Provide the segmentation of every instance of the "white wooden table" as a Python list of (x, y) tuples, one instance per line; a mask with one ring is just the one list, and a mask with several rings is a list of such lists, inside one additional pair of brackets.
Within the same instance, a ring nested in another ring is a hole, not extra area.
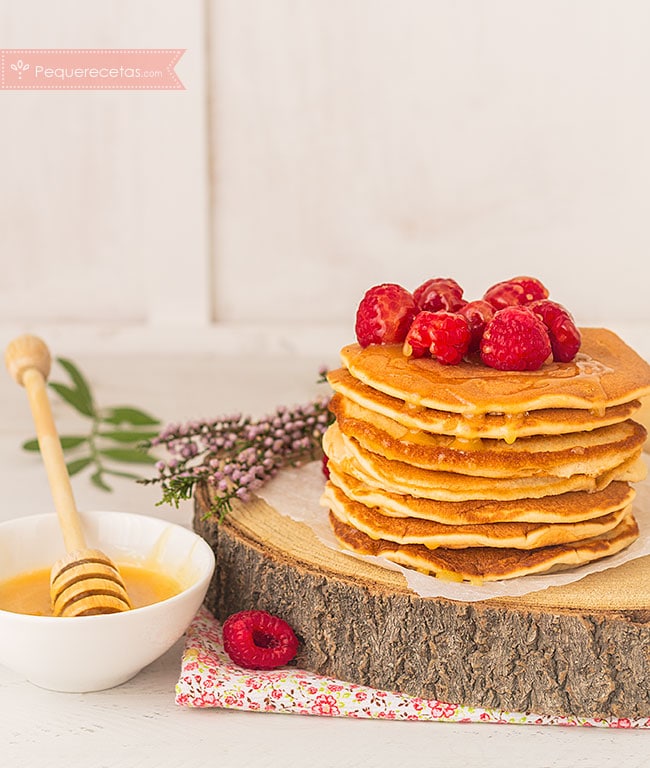
[[(300, 766), (350, 768), (354, 766), (463, 766), (591, 767), (618, 764), (631, 768), (647, 765), (649, 732), (641, 731), (550, 727), (370, 721), (213, 710), (185, 710), (174, 705), (174, 686), (180, 669), (181, 642), (125, 685), (102, 693), (62, 694), (39, 689), (0, 666), (0, 765), (17, 767), (174, 766)], [(276, 405), (303, 402), (318, 392), (316, 381), (319, 364), (333, 362), (304, 356), (228, 358), (215, 355), (93, 354), (83, 351), (74, 359), (91, 380), (100, 405), (130, 404), (144, 407), (170, 422), (240, 410), (262, 416)], [(5, 498), (0, 508), (0, 520), (51, 510), (49, 492), (38, 456), (21, 452), (20, 443), (33, 432), (25, 395), (6, 375), (0, 375), (0, 480)], [(179, 510), (156, 506), (158, 490), (122, 480), (112, 495), (94, 489), (84, 475), (73, 478), (79, 508), (108, 508), (152, 514), (189, 525), (191, 511), (188, 504)], [(68, 407), (54, 404), (61, 433), (80, 425)]]

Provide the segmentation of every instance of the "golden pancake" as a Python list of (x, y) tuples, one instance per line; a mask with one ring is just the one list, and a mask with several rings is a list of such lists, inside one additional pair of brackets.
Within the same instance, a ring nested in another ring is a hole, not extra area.
[(543, 497), (573, 491), (593, 491), (602, 489), (615, 480), (637, 481), (646, 478), (646, 467), (641, 457), (641, 451), (618, 466), (597, 476), (585, 475), (574, 475), (568, 478), (549, 476), (539, 476), (508, 478), (488, 478), (420, 468), (401, 461), (392, 460), (366, 450), (357, 441), (342, 434), (335, 421), (328, 429), (323, 437), (323, 450), (338, 472), (345, 472), (373, 487), (384, 489), (394, 492), (443, 501), (465, 501), (475, 499), (486, 499), (501, 500)]
[(484, 500), (449, 502), (420, 498), (406, 494), (392, 493), (384, 489), (374, 488), (346, 473), (339, 473), (335, 465), (329, 464), (329, 481), (341, 490), (348, 498), (370, 507), (379, 507), (384, 515), (400, 518), (416, 518), (452, 525), (471, 525), (485, 523), (518, 522), (537, 523), (571, 523), (601, 517), (630, 505), (637, 493), (627, 482), (613, 481), (602, 490), (592, 492), (578, 491), (539, 498), (526, 498), (506, 501)]
[(589, 431), (561, 435), (520, 438), (510, 445), (501, 440), (487, 439), (465, 441), (449, 436), (410, 430), (385, 416), (373, 412), (336, 393), (331, 399), (330, 408), (342, 433), (348, 437), (353, 438), (365, 449), (388, 459), (402, 461), (416, 467), (484, 477), (507, 478), (547, 475), (558, 477), (569, 477), (576, 474), (599, 475), (617, 466), (642, 449), (646, 438), (645, 428), (631, 420)]
[(475, 547), (513, 548), (526, 550), (559, 544), (574, 542), (600, 535), (616, 527), (625, 516), (631, 512), (631, 505), (599, 518), (573, 523), (488, 523), (469, 525), (449, 525), (413, 518), (397, 518), (384, 516), (381, 509), (368, 507), (346, 497), (342, 491), (328, 482), (320, 502), (342, 522), (350, 525), (374, 539), (382, 539), (400, 544), (421, 544), (431, 549), (442, 548), (460, 549)]
[(352, 376), (344, 367), (328, 372), (327, 378), (333, 390), (361, 406), (390, 418), (409, 429), (448, 435), (469, 439), (485, 438), (502, 439), (509, 443), (520, 437), (563, 434), (579, 431), (586, 431), (624, 421), (636, 414), (641, 407), (641, 401), (635, 400), (602, 409), (555, 408), (513, 413), (491, 413), (467, 415), (429, 408), (411, 403), (386, 394), (365, 384)]
[[(645, 397), (640, 401), (641, 405), (639, 410), (635, 415), (635, 420), (642, 424), (646, 429), (647, 431), (650, 430), (650, 397)], [(644, 448), (645, 452), (650, 452), (650, 438), (647, 438)]]
[(640, 457), (647, 435), (645, 428), (629, 418), (640, 411), (642, 399), (650, 397), (650, 366), (610, 330), (585, 327), (579, 352), (570, 363), (548, 362), (535, 371), (500, 371), (483, 365), (476, 355), (456, 365), (444, 365), (431, 358), (406, 358), (400, 345), (348, 345), (341, 350), (342, 368), (327, 375), (334, 392), (330, 408), (336, 419), (323, 437), (323, 448), (329, 459), (330, 478), (322, 499), (337, 539), (346, 547), (365, 554), (379, 555), (411, 568), (440, 577), (477, 582), (504, 579), (579, 565), (621, 551), (639, 535), (631, 510), (634, 491), (627, 483), (644, 479), (648, 470)]
[(330, 524), (337, 539), (343, 547), (365, 555), (382, 556), (396, 563), (443, 579), (476, 583), (509, 579), (529, 574), (571, 568), (615, 554), (630, 545), (638, 536), (638, 527), (633, 516), (629, 514), (613, 529), (600, 535), (576, 542), (524, 550), (512, 548), (472, 547), (461, 549), (440, 548), (430, 549), (420, 544), (401, 544), (381, 539), (372, 539), (368, 535), (341, 521), (330, 511)]
[(650, 365), (613, 332), (599, 328), (583, 328), (581, 349), (571, 363), (547, 363), (535, 371), (500, 371), (475, 362), (462, 361), (459, 365), (444, 365), (431, 358), (415, 358), (403, 356), (401, 345), (371, 345), (365, 348), (355, 343), (344, 347), (340, 353), (343, 364), (355, 378), (373, 388), (404, 401), (434, 409), (464, 414), (515, 413), (548, 408), (579, 408), (596, 411), (635, 400), (650, 394)]

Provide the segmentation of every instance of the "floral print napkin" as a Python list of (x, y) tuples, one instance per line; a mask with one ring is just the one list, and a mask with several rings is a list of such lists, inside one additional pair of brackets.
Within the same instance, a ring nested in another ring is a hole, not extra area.
[(470, 707), (373, 689), (290, 667), (261, 672), (242, 669), (230, 661), (222, 646), (221, 626), (206, 609), (202, 607), (187, 632), (179, 679), (176, 685), (175, 700), (179, 706), (201, 708), (217, 707), (254, 711), (344, 717), (456, 722), (475, 722), (627, 728), (650, 728), (650, 719), (605, 719), (551, 716), (508, 712)]

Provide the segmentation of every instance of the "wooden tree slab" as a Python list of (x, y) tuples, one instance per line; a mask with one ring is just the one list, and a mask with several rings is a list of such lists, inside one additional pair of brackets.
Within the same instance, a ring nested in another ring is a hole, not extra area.
[(650, 717), (650, 557), (641, 558), (614, 569), (587, 576), (579, 582), (519, 597), (464, 603), (441, 598), (422, 598), (410, 591), (401, 574), (332, 550), (319, 542), (309, 527), (283, 516), (260, 499), (238, 506), (221, 525), (206, 516), (209, 508), (205, 489), (199, 489), (195, 499), (194, 529), (212, 545), (218, 561), (205, 604), (221, 621), (235, 611), (258, 607), (283, 617), (293, 626), (302, 643), (296, 663), (301, 668), (359, 684), (465, 705), (515, 712), (588, 717)]

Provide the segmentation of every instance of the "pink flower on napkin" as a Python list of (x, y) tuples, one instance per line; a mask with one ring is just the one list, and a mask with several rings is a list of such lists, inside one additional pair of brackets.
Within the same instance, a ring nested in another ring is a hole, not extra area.
[(312, 708), (312, 711), (317, 714), (324, 715), (335, 716), (340, 714), (336, 699), (331, 695), (318, 695)]

